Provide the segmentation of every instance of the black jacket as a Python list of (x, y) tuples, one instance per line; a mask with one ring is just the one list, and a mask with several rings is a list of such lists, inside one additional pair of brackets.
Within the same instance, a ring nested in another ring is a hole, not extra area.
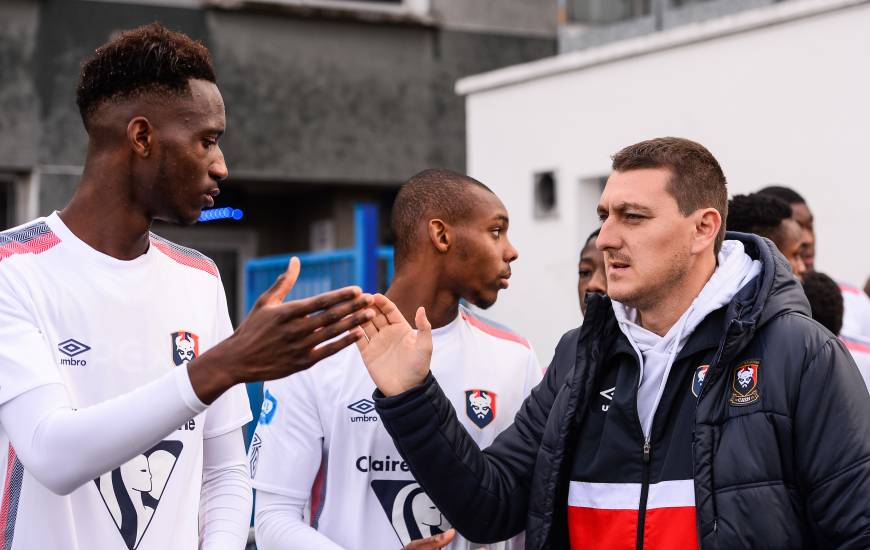
[[(749, 255), (762, 262), (762, 272), (723, 309), (711, 314), (694, 332), (673, 366), (668, 380), (689, 380), (697, 362), (710, 362), (704, 383), (692, 407), (673, 404), (686, 394), (666, 391), (653, 424), (653, 466), (657, 447), (685, 445), (685, 453), (659, 453), (666, 456), (689, 455), (694, 481), (698, 541), (703, 549), (763, 548), (870, 548), (870, 397), (852, 358), (837, 338), (809, 318), (808, 302), (784, 260), (769, 241), (753, 236), (734, 233), (727, 236), (743, 241)], [(609, 299), (592, 299), (583, 326), (563, 335), (544, 379), (530, 394), (511, 426), (485, 451), (480, 451), (456, 419), (453, 408), (431, 375), (423, 385), (391, 398), (375, 393), (377, 410), (415, 477), (453, 526), (469, 540), (484, 542), (503, 540), (525, 529), (527, 549), (568, 548), (567, 490), (578, 456), (587, 447), (600, 445), (601, 433), (590, 416), (615, 369), (626, 369), (626, 355), (618, 352), (630, 345), (617, 327)], [(747, 404), (733, 404), (735, 367), (748, 359), (758, 361), (757, 395)], [(690, 436), (682, 444), (673, 425), (686, 421), (686, 413), (688, 409)]]

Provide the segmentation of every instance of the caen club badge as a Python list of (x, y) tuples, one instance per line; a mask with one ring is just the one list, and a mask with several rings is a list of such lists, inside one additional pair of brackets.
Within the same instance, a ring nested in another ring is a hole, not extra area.
[(171, 333), (172, 347), (172, 355), (173, 361), (176, 366), (181, 366), (185, 365), (194, 359), (199, 356), (199, 336), (189, 331), (180, 331)]
[(489, 425), (494, 419), (496, 414), (496, 394), (490, 391), (479, 389), (474, 389), (465, 391), (466, 401), (466, 413), (469, 419), (477, 426), (482, 429)]
[(734, 368), (732, 378), (732, 393), (729, 401), (732, 406), (744, 406), (749, 405), (758, 401), (760, 397), (758, 389), (758, 382), (760, 362), (757, 358), (740, 363)]
[(701, 365), (696, 368), (693, 378), (692, 383), (692, 387), (691, 389), (693, 394), (696, 398), (699, 397), (707, 372), (709, 368), (709, 365)]

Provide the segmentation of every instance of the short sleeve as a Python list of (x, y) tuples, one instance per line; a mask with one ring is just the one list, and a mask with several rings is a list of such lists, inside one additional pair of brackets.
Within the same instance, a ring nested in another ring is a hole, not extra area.
[(263, 411), (259, 418), (249, 454), (253, 487), (289, 497), (308, 499), (323, 456), (323, 430), (312, 386), (309, 370), (281, 379), (266, 383), (264, 390)]
[(63, 383), (57, 368), (48, 338), (39, 328), (33, 308), (27, 305), (28, 300), (17, 294), (16, 289), (0, 271), (0, 405), (34, 388), (48, 384)]
[(529, 347), (529, 354), (526, 371), (526, 382), (524, 390), (524, 397), (528, 396), (533, 388), (539, 384), (543, 378), (544, 370), (541, 366), (533, 349)]
[[(223, 435), (243, 426), (252, 420), (247, 392), (244, 384), (238, 384), (227, 391), (216, 400), (205, 412), (205, 424), (203, 437), (207, 439)], [(217, 344), (233, 334), (233, 328), (228, 311), (225, 292), (222, 284), (218, 279), (216, 313), (213, 344)]]

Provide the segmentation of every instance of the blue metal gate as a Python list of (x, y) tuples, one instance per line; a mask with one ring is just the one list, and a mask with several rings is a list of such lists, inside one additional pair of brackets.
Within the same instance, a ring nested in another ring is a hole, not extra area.
[[(301, 273), (287, 299), (304, 298), (349, 285), (357, 285), (367, 292), (384, 291), (393, 279), (393, 247), (377, 246), (377, 207), (370, 204), (357, 204), (355, 208), (355, 244), (353, 248), (322, 252), (309, 252), (257, 258), (248, 261), (245, 266), (246, 294), (245, 298), (247, 311), (251, 309), (256, 300), (262, 293), (273, 285), (277, 277), (285, 271), (291, 256), (297, 256), (301, 263)], [(262, 405), (262, 383), (246, 385), (254, 419), (245, 429), (246, 447), (250, 442)]]

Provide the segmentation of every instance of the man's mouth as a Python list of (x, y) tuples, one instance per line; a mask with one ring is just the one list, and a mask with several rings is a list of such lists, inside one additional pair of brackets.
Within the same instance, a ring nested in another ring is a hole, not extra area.
[(499, 279), (499, 286), (504, 289), (508, 288), (509, 284), (509, 279), (511, 276), (511, 272), (508, 272), (500, 274)]

